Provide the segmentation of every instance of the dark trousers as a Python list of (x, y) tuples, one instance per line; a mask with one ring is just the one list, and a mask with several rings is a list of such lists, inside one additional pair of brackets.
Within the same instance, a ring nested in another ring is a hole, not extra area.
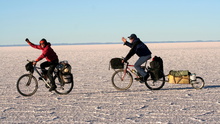
[(145, 77), (147, 75), (147, 71), (146, 73), (145, 70), (142, 68), (141, 67), (142, 64), (148, 61), (151, 57), (151, 55), (146, 55), (148, 56), (142, 56), (138, 59), (134, 65), (134, 66), (137, 71), (138, 72), (142, 75), (141, 76)]
[[(53, 78), (53, 73), (56, 66), (58, 65), (59, 61), (57, 58), (56, 60), (54, 60), (51, 62), (46, 61), (42, 63), (41, 63), (40, 67), (41, 67), (43, 73), (46, 74), (50, 81), (52, 85), (55, 85), (55, 82)], [(45, 70), (46, 67), (49, 67), (48, 71)]]

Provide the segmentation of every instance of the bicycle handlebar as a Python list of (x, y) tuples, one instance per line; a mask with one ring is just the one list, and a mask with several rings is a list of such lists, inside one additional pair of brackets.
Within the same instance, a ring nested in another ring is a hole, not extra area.
[(129, 65), (129, 62), (123, 62), (128, 65)]
[(31, 61), (27, 59), (28, 62), (34, 62), (32, 61)]
[[(27, 59), (28, 62), (33, 62), (35, 61), (31, 61)], [(36, 67), (36, 63), (35, 65), (32, 66), (35, 67)]]

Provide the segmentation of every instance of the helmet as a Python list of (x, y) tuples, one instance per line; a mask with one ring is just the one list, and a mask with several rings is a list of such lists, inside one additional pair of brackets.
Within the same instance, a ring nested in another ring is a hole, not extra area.
[(41, 44), (47, 44), (47, 40), (43, 38), (44, 39), (40, 39), (42, 40), (38, 43)]

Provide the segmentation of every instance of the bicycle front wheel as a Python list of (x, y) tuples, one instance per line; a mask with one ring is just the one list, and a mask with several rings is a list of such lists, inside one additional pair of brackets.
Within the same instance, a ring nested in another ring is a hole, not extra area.
[(37, 80), (33, 75), (29, 74), (25, 74), (23, 75), (18, 79), (17, 84), (17, 89), (20, 94), (24, 96), (31, 96), (37, 91), (38, 87), (38, 82)]
[(72, 81), (67, 83), (63, 83), (62, 84), (61, 79), (57, 78), (59, 77), (55, 78), (55, 82), (57, 87), (55, 90), (56, 93), (63, 95), (65, 95), (71, 92), (73, 88), (74, 84), (73, 77), (73, 75), (71, 75)]
[(164, 86), (165, 82), (165, 77), (163, 74), (163, 77), (157, 80), (147, 80), (145, 83), (145, 84), (149, 89), (154, 90), (158, 90), (162, 88)]
[(192, 88), (193, 87), (196, 89), (202, 89), (203, 88), (205, 84), (204, 80), (200, 77), (196, 77), (196, 80), (195, 81), (191, 81)]
[(130, 72), (126, 71), (128, 72), (124, 73), (124, 70), (117, 70), (112, 76), (112, 83), (115, 89), (116, 88), (118, 90), (126, 90), (130, 88), (133, 82), (133, 78)]

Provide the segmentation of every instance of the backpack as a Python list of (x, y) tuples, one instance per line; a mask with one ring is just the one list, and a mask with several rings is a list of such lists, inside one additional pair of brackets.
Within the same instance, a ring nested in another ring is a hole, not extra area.
[(157, 80), (163, 77), (164, 75), (163, 65), (163, 61), (162, 58), (155, 56), (154, 57), (150, 63), (150, 73), (151, 77), (153, 80)]
[(120, 58), (112, 58), (110, 61), (111, 68), (114, 69), (123, 69), (124, 67), (124, 63), (122, 63), (122, 60), (124, 59)]

